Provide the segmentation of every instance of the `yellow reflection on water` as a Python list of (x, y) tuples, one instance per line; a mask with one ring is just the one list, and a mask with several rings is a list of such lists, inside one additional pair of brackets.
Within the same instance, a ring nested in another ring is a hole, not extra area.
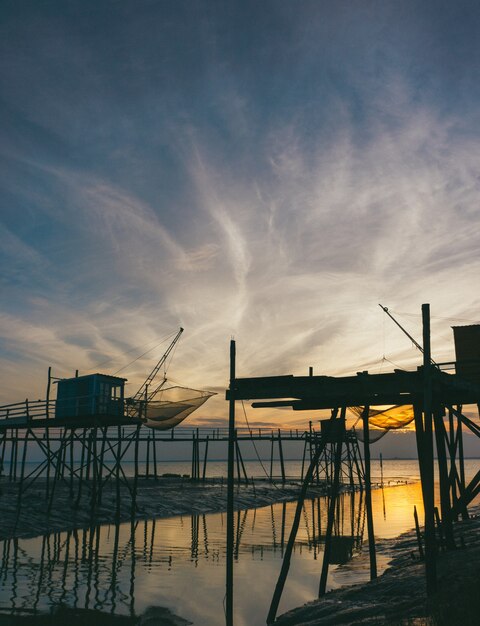
[[(95, 609), (115, 615), (143, 615), (149, 606), (166, 607), (173, 613), (200, 626), (224, 625), (223, 601), (225, 592), (225, 513), (189, 515), (51, 534), (31, 539), (10, 540), (0, 544), (0, 606), (18, 610), (36, 610), (45, 612), (60, 604), (90, 610)], [(296, 509), (296, 502), (290, 502), (235, 512), (235, 588), (234, 592), (236, 626), (263, 626), (278, 576)], [(279, 611), (283, 612), (317, 597), (327, 523), (328, 497), (305, 500), (289, 574)], [(364, 582), (369, 578), (368, 551), (365, 546), (366, 532), (364, 495), (358, 493), (341, 495), (335, 512), (334, 539), (327, 588)], [(378, 540), (392, 538), (414, 527), (413, 509), (415, 505), (423, 525), (423, 512), (420, 482), (402, 483), (400, 477), (411, 475), (416, 466), (396, 463), (395, 471), (385, 470), (387, 487), (372, 491), (375, 534)], [(389, 554), (383, 550), (378, 556), (380, 573), (388, 563)]]

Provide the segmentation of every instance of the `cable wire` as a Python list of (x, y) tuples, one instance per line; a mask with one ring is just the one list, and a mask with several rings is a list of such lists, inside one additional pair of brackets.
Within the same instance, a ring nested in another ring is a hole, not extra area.
[[(266, 477), (270, 479), (270, 477), (264, 466), (262, 461), (260, 457), (254, 440), (252, 439), (251, 441), (255, 451), (258, 460), (266, 476)], [(251, 431), (251, 429), (248, 420), (245, 407), (244, 405), (244, 401), (242, 400), (241, 402), (245, 420), (249, 431)], [(272, 483), (274, 487), (278, 490), (280, 490), (279, 489), (273, 480), (272, 479)]]

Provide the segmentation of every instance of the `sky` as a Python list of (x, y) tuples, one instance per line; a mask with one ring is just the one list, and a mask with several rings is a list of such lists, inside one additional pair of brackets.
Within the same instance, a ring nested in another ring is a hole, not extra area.
[[(237, 340), (237, 376), (307, 374), (310, 365), (316, 374), (341, 375), (416, 367), (422, 356), (377, 305), (387, 306), (412, 335), (421, 341), (421, 303), (431, 304), (433, 357), (439, 362), (455, 359), (451, 326), (479, 322), (480, 222), (477, 214), (480, 185), (480, 6), (475, 2), (412, 1), (162, 0), (3, 0), (0, 7), (0, 404), (44, 397), (48, 365), (59, 378), (100, 371), (128, 377), (127, 392), (134, 393), (169, 343), (159, 343), (182, 326), (186, 328), (167, 373), (174, 382), (219, 393), (188, 419), (194, 425), (224, 425), (227, 416), (228, 348), (231, 337)], [(246, 406), (250, 423), (295, 427), (319, 416), (284, 411), (256, 411)]]

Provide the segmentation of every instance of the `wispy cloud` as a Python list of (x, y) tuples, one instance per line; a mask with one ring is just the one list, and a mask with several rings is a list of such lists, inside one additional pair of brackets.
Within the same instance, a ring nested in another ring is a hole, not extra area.
[[(181, 26), (191, 34), (191, 50), (166, 37), (160, 43), (144, 15), (133, 13), (128, 24), (111, 19), (102, 39), (82, 32), (67, 17), (48, 20), (39, 12), (10, 18), (9, 29), (17, 34), (18, 45), (0, 65), (0, 78), (9, 83), (5, 103), (11, 113), (0, 150), (6, 175), (2, 192), (2, 268), (3, 310), (0, 321), (2, 400), (43, 393), (45, 367), (53, 364), (59, 375), (88, 370), (111, 358), (105, 369), (114, 371), (182, 324), (186, 329), (171, 369), (172, 377), (194, 387), (224, 388), (228, 375), (228, 341), (233, 334), (238, 340), (238, 375), (304, 374), (311, 364), (317, 373), (342, 374), (416, 364), (419, 355), (376, 305), (380, 302), (394, 310), (418, 313), (422, 302), (430, 301), (434, 316), (478, 319), (480, 153), (474, 84), (461, 82), (455, 104), (448, 93), (451, 78), (435, 66), (440, 25), (435, 22), (427, 33), (423, 13), (411, 29), (412, 19), (400, 12), (392, 34), (392, 9), (362, 18), (366, 9), (356, 8), (356, 19), (337, 10), (334, 2), (323, 14), (313, 3), (298, 11), (273, 3), (268, 10), (278, 29), (261, 30), (264, 9), (258, 6), (258, 20), (243, 24), (256, 47), (255, 56), (235, 39), (235, 27), (223, 16)], [(446, 361), (454, 355), (448, 320), (433, 320), (433, 347)], [(164, 346), (124, 370), (133, 390), (148, 373)], [(221, 393), (201, 408), (195, 421), (224, 419), (225, 404)], [(132, 62), (120, 42), (114, 51), (109, 40), (137, 42)], [(421, 83), (417, 61), (409, 52), (423, 50), (425, 79)], [(50, 36), (27, 39), (29, 22)], [(414, 335), (420, 337), (419, 317), (404, 320)], [(263, 410), (252, 419), (264, 423), (278, 418)], [(294, 424), (303, 417), (283, 414), (279, 420)]]

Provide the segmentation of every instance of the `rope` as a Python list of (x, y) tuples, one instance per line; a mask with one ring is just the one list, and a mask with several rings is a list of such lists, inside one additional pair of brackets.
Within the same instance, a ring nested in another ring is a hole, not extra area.
[(171, 334), (162, 340), (162, 341), (151, 348), (118, 370), (112, 375), (116, 375), (127, 368), (134, 363), (164, 343), (174, 335), (176, 333), (171, 333)]
[[(93, 366), (87, 370), (89, 372), (104, 366), (112, 361), (118, 357), (115, 356)], [(128, 354), (148, 345), (152, 343), (152, 341), (156, 341), (156, 339), (153, 340), (148, 342), (132, 348), (122, 353), (121, 352), (122, 356)], [(156, 344), (151, 350), (155, 349), (157, 347), (173, 336), (173, 332), (171, 334), (161, 340), (160, 343)], [(145, 353), (143, 354), (148, 354), (148, 351)]]
[[(266, 477), (270, 479), (270, 477), (260, 457), (254, 440), (252, 439), (251, 441), (255, 451), (258, 460), (266, 476)], [(245, 408), (244, 401), (242, 400), (241, 402), (245, 420), (249, 431), (251, 431), (251, 429), (248, 420)], [(280, 490), (279, 489), (273, 480), (272, 479), (272, 483), (274, 487), (278, 490)]]

